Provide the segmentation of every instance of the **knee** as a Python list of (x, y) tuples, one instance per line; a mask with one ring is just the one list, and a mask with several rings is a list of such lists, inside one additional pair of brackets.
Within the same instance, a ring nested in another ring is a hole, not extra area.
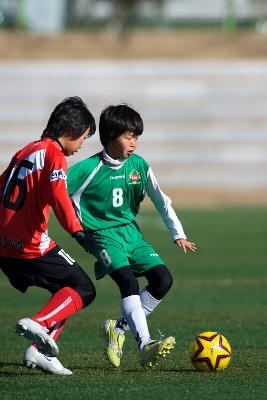
[(77, 291), (81, 298), (82, 299), (83, 307), (84, 308), (86, 307), (94, 301), (96, 296), (96, 292), (94, 284), (91, 281), (91, 283), (86, 285), (82, 285), (74, 289)]
[(166, 267), (166, 272), (162, 280), (162, 289), (165, 293), (165, 294), (169, 291), (173, 284), (173, 278), (171, 274), (167, 268)]
[(168, 292), (172, 286), (173, 284), (173, 278), (171, 274), (168, 269), (164, 266), (160, 265), (152, 269), (151, 272), (149, 282), (147, 289), (152, 295), (154, 297), (159, 300), (161, 300)]
[(167, 272), (163, 275), (161, 280), (156, 288), (154, 289), (157, 295), (156, 298), (158, 299), (162, 299), (168, 292), (172, 286), (173, 284), (173, 280), (172, 276), (167, 269)]
[(129, 266), (125, 266), (116, 270), (110, 274), (111, 277), (115, 282), (118, 286), (120, 290), (121, 296), (123, 298), (133, 295), (138, 295), (139, 293), (139, 286), (137, 278), (134, 275), (130, 267)]

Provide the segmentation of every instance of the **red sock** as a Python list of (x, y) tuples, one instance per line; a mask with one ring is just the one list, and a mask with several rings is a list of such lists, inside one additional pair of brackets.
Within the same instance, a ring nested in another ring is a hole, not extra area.
[(63, 320), (54, 326), (49, 332), (49, 336), (50, 336), (56, 341), (64, 328), (67, 320)]
[[(54, 326), (49, 332), (49, 336), (50, 336), (55, 340), (53, 341), (57, 341), (58, 338), (65, 326), (67, 320), (63, 320)], [(38, 350), (38, 348), (37, 344), (33, 343), (32, 345)]]
[[(53, 327), (62, 321), (67, 319), (71, 315), (76, 312), (82, 309), (83, 305), (82, 300), (79, 294), (73, 289), (68, 287), (64, 287), (54, 294), (45, 306), (36, 314), (31, 319), (35, 321), (49, 329)], [(60, 333), (63, 328), (60, 330)]]

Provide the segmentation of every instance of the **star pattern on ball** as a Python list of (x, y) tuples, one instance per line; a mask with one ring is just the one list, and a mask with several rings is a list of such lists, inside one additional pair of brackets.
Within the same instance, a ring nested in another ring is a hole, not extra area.
[(211, 371), (215, 371), (220, 370), (220, 364), (222, 360), (225, 360), (226, 366), (230, 360), (231, 356), (231, 349), (229, 344), (224, 337), (220, 334), (216, 332), (210, 332), (210, 335), (206, 335), (200, 334), (202, 335), (197, 336), (196, 341), (197, 349), (195, 353), (194, 357), (192, 361), (195, 363), (205, 363)]

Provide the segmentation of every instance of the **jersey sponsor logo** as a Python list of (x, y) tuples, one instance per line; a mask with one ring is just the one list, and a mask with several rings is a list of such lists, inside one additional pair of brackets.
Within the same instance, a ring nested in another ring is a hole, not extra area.
[(110, 176), (110, 180), (124, 179), (125, 177), (125, 175), (119, 175), (115, 176)]
[(63, 303), (64, 306), (66, 306), (72, 302), (73, 300), (73, 299), (70, 295)]
[(136, 170), (134, 169), (129, 175), (128, 184), (140, 184), (141, 182), (141, 178), (140, 173)]
[(11, 249), (15, 249), (16, 251), (21, 252), (23, 251), (23, 243), (21, 240), (17, 240), (13, 238), (9, 237), (0, 236), (0, 247)]
[(50, 175), (50, 182), (56, 181), (61, 179), (65, 181), (67, 180), (66, 174), (65, 173), (63, 169), (58, 169), (60, 170), (53, 170)]

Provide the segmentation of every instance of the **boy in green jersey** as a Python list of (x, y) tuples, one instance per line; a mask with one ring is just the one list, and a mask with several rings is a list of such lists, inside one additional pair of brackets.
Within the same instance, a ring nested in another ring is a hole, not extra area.
[[(146, 368), (151, 367), (156, 364), (159, 358), (168, 354), (175, 344), (175, 339), (171, 336), (157, 341), (151, 340), (147, 324), (146, 317), (157, 307), (172, 285), (172, 276), (160, 257), (149, 243), (145, 241), (135, 220), (142, 201), (147, 194), (159, 212), (174, 242), (186, 253), (187, 249), (195, 253), (196, 247), (194, 243), (187, 241), (183, 228), (171, 205), (171, 200), (162, 192), (150, 167), (144, 159), (134, 153), (137, 147), (138, 137), (143, 133), (143, 122), (139, 114), (127, 105), (122, 104), (115, 106), (109, 106), (101, 114), (99, 126), (100, 141), (104, 147), (102, 151), (74, 165), (68, 172), (68, 190), (82, 224), (89, 237), (85, 248), (96, 257), (95, 272), (97, 280), (108, 274), (118, 286), (120, 291), (122, 316), (116, 320), (105, 320), (102, 327), (105, 335), (107, 358), (113, 366), (119, 367), (126, 330), (131, 330), (138, 344), (140, 352), (139, 359), (141, 365)], [(149, 284), (139, 292), (139, 286), (137, 278), (144, 275)]]

